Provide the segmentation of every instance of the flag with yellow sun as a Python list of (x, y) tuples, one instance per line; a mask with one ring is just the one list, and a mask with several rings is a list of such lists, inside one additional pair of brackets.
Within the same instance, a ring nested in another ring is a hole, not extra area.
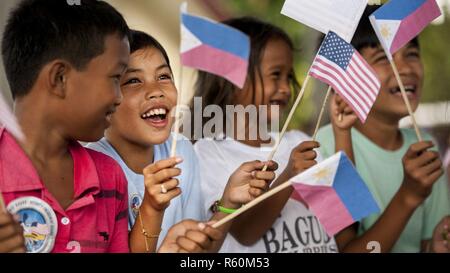
[(344, 152), (340, 152), (293, 178), (291, 182), (294, 188), (301, 196), (308, 206), (311, 211), (318, 219), (329, 235), (332, 236), (353, 223), (373, 213), (379, 212), (379, 208), (371, 193), (362, 179)]

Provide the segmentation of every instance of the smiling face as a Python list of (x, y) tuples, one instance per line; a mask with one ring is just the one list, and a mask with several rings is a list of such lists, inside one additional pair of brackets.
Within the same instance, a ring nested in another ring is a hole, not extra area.
[[(402, 118), (408, 115), (408, 111), (401, 94), (400, 89), (389, 61), (386, 56), (381, 46), (374, 48), (370, 47), (366, 47), (361, 50), (362, 55), (375, 71), (381, 83), (381, 89), (370, 115), (388, 120), (397, 122)], [(413, 111), (417, 109), (422, 91), (424, 71), (419, 48), (410, 42), (409, 44), (394, 54), (394, 61), (397, 67)]]
[(130, 56), (130, 52), (128, 38), (119, 38), (118, 35), (110, 35), (105, 40), (105, 49), (104, 53), (92, 59), (84, 70), (78, 71), (73, 68), (67, 76), (67, 81), (65, 85), (66, 91), (66, 96), (63, 104), (59, 104), (56, 116), (61, 120), (59, 124), (64, 124), (64, 131), (73, 139), (86, 142), (97, 141), (104, 135), (104, 131), (110, 124), (112, 114), (120, 103), (122, 98), (120, 87), (120, 79), (126, 68)]
[(243, 89), (236, 92), (233, 101), (234, 106), (240, 104), (244, 106), (252, 104), (256, 106), (265, 105), (269, 106), (267, 119), (269, 123), (272, 118), (279, 118), (277, 117), (272, 117), (270, 109), (271, 105), (278, 105), (280, 108), (280, 112), (283, 112), (288, 104), (291, 96), (291, 88), (294, 76), (293, 67), (293, 52), (289, 45), (282, 39), (273, 39), (268, 42), (262, 55), (260, 66), (261, 76), (256, 75), (255, 87), (252, 85), (248, 79)]
[(123, 97), (122, 103), (112, 118), (112, 124), (110, 129), (108, 129), (107, 134), (113, 134), (128, 142), (145, 147), (151, 146), (165, 142), (169, 136), (173, 120), (169, 114), (170, 110), (176, 105), (177, 91), (173, 81), (173, 77), (170, 68), (165, 59), (159, 50), (153, 47), (146, 47), (132, 53), (128, 64), (128, 68), (121, 81), (121, 85)]

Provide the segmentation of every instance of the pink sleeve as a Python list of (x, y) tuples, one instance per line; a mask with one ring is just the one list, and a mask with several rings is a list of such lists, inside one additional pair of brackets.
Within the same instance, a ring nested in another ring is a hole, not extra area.
[(116, 211), (115, 220), (114, 231), (108, 251), (108, 252), (113, 253), (129, 253), (128, 224), (128, 199), (127, 182), (121, 169), (118, 172), (118, 179), (117, 183), (118, 187), (118, 192), (124, 197), (119, 200), (116, 200)]

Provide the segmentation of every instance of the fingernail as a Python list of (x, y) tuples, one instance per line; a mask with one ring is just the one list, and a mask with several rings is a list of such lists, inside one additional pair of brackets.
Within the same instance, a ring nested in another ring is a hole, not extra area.
[(175, 161), (176, 163), (180, 163), (184, 160), (180, 157), (175, 157)]
[(14, 214), (13, 217), (14, 220), (18, 222), (19, 220), (20, 222), (20, 216), (16, 214)]
[(253, 178), (256, 176), (256, 171), (252, 171), (251, 174)]
[(204, 230), (206, 227), (207, 226), (203, 223), (198, 223), (198, 226), (200, 230)]
[(444, 225), (444, 229), (448, 229), (448, 225)]

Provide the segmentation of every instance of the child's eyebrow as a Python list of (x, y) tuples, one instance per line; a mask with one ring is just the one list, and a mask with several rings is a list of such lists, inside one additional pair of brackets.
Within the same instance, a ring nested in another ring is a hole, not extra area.
[(137, 68), (129, 68), (126, 70), (126, 74), (127, 73), (142, 72), (144, 70)]
[(168, 64), (163, 64), (161, 65), (156, 68), (156, 70), (160, 70), (166, 68), (170, 68)]
[(370, 57), (372, 57), (380, 53), (385, 53), (383, 49), (379, 47), (377, 47), (373, 52)]

